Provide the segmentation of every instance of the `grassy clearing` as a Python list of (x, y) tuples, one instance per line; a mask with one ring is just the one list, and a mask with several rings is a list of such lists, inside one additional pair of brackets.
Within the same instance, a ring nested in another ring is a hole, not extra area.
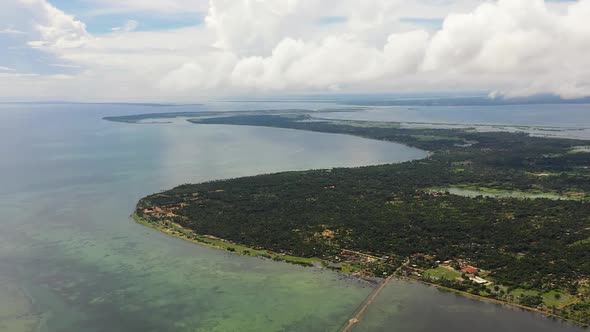
[(542, 172), (534, 173), (530, 172), (526, 172), (528, 175), (536, 177), (545, 177), (558, 176), (563, 174), (567, 172), (556, 172), (548, 171), (544, 171)]
[(463, 139), (462, 139), (458, 137), (448, 136), (450, 137), (444, 136), (424, 135), (412, 135), (410, 136), (420, 141), (450, 141), (463, 142)]
[(590, 238), (588, 238), (586, 239), (577, 241), (568, 245), (570, 247), (586, 245), (590, 244)]
[(568, 150), (567, 154), (587, 153), (590, 153), (590, 146), (579, 146), (572, 148), (569, 152)]
[(436, 267), (438, 268), (431, 269), (424, 271), (424, 276), (429, 276), (447, 279), (450, 280), (454, 280), (461, 277), (461, 273), (457, 271), (453, 271), (442, 267)]
[(361, 270), (361, 267), (357, 265), (350, 263), (345, 263), (343, 264), (342, 265), (342, 272), (351, 274), (357, 272)]
[(544, 293), (541, 295), (545, 304), (550, 306), (554, 306), (558, 309), (574, 303), (576, 301), (576, 297), (566, 293), (555, 290)]
[(382, 122), (368, 121), (346, 120), (339, 120), (329, 119), (317, 118), (313, 118), (313, 121), (320, 121), (329, 123), (335, 125), (343, 125), (355, 127), (366, 128), (400, 128), (400, 124), (393, 122)]
[(533, 296), (539, 295), (539, 292), (535, 290), (530, 290), (518, 288), (513, 290), (509, 293), (509, 294), (517, 298), (522, 295)]

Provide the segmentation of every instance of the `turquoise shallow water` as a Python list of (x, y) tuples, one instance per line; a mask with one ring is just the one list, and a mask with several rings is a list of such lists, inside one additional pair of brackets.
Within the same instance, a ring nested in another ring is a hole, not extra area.
[[(256, 127), (198, 126), (179, 121), (169, 124), (125, 124), (102, 121), (103, 116), (153, 112), (240, 108), (245, 105), (227, 103), (219, 105), (174, 108), (121, 105), (0, 105), (0, 291), (0, 331), (334, 331), (341, 325), (371, 291), (371, 287), (328, 271), (238, 256), (178, 240), (131, 222), (128, 217), (138, 198), (179, 184), (286, 170), (365, 165), (406, 160), (423, 157), (423, 152), (400, 145), (345, 136)], [(369, 330), (389, 331), (392, 326), (410, 326), (403, 322), (425, 319), (420, 313), (438, 311), (437, 320), (453, 320), (461, 315), (447, 315), (458, 305), (469, 308), (469, 316), (479, 317), (484, 327), (494, 317), (489, 315), (489, 305), (438, 292), (422, 286), (397, 283), (381, 306), (375, 306)], [(494, 315), (509, 319), (505, 330), (522, 331), (545, 331), (570, 328), (562, 324), (549, 322), (535, 315), (497, 307)], [(249, 109), (311, 107), (284, 103), (276, 105), (247, 105)], [(411, 309), (391, 314), (392, 304), (386, 300)], [(404, 331), (429, 331), (418, 326)]]
[(62, 106), (30, 107), (21, 105), (2, 108), (0, 112), (2, 127), (1, 152), (3, 156), (0, 195), (1, 226), (0, 241), (0, 284), (6, 289), (21, 291), (10, 297), (0, 297), (1, 309), (24, 293), (34, 303), (16, 314), (8, 309), (0, 318), (6, 328), (16, 329), (18, 317), (27, 308), (30, 320), (39, 319), (42, 331), (291, 331), (334, 330), (367, 294), (371, 288), (326, 271), (238, 256), (180, 241), (131, 222), (128, 217), (138, 199), (147, 194), (187, 182), (194, 182), (284, 170), (371, 164), (423, 157), (423, 152), (405, 147), (351, 137), (308, 133), (289, 130), (218, 126), (197, 126), (181, 121), (172, 124), (136, 125), (102, 121), (101, 116), (144, 111), (120, 106)]

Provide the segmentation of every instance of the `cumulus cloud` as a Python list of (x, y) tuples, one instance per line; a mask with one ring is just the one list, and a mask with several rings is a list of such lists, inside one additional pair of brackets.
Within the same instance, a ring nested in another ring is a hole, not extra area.
[(77, 47), (81, 45), (90, 37), (86, 30), (85, 24), (51, 5), (46, 0), (20, 0), (20, 4), (21, 8), (31, 15), (30, 18), (33, 23), (29, 28), (38, 34), (33, 33), (30, 35), (37, 35), (39, 39), (31, 41), (28, 44), (34, 47), (42, 47), (44, 46), (58, 48), (66, 48)]
[(200, 87), (204, 79), (205, 71), (198, 63), (186, 63), (181, 66), (169, 72), (160, 82), (160, 87), (167, 90), (186, 91)]
[(586, 65), (590, 50), (589, 25), (583, 22), (583, 17), (589, 17), (590, 1), (584, 0), (571, 4), (564, 15), (553, 11), (541, 0), (502, 0), (482, 4), (469, 13), (451, 14), (446, 17), (440, 30), (432, 33), (417, 30), (389, 35), (382, 49), (374, 47), (353, 35), (330, 36), (308, 42), (288, 38), (281, 40), (268, 57), (253, 56), (244, 58), (239, 61), (231, 75), (233, 84), (271, 89), (286, 89), (292, 87), (330, 88), (336, 85), (345, 85), (353, 87), (373, 86), (377, 89), (399, 88), (410, 75), (416, 90), (425, 84), (443, 89), (449, 86), (467, 89), (474, 86), (484, 89), (491, 89), (507, 96), (516, 96), (543, 93), (554, 93), (566, 98), (581, 97), (590, 94), (590, 76)]
[[(590, 69), (586, 66), (590, 53), (590, 26), (586, 21), (590, 14), (590, 0), (557, 3), (540, 0), (456, 1), (421, 0), (410, 3), (400, 0), (216, 0), (175, 0), (173, 6), (191, 5), (208, 10), (203, 26), (173, 30), (135, 32), (138, 23), (132, 20), (112, 33), (94, 36), (87, 32), (84, 23), (49, 4), (46, 0), (16, 0), (16, 5), (8, 6), (0, 16), (7, 24), (2, 31), (16, 31), (27, 37), (27, 46), (55, 55), (65, 68), (78, 69), (76, 73), (67, 73), (67, 78), (47, 74), (30, 82), (23, 75), (9, 83), (0, 81), (3, 91), (25, 91), (23, 87), (42, 90), (46, 94), (77, 90), (92, 99), (92, 92), (101, 89), (101, 94), (116, 98), (151, 96), (165, 98), (184, 96), (254, 92), (319, 92), (335, 90), (352, 92), (450, 90), (480, 90), (492, 92), (494, 96), (521, 96), (542, 93), (551, 93), (570, 98), (590, 95)], [(128, 3), (142, 10), (154, 10), (165, 5), (161, 0)], [(416, 18), (441, 20), (442, 26), (421, 25)], [(340, 17), (338, 24), (324, 24), (324, 17)]]
[(428, 33), (422, 30), (417, 30), (404, 33), (391, 34), (383, 48), (379, 49), (369, 46), (351, 35), (329, 36), (319, 42), (306, 43), (300, 40), (286, 39), (280, 42), (269, 57), (248, 57), (240, 60), (236, 65), (231, 75), (232, 83), (246, 87), (253, 86), (268, 89), (284, 89), (290, 86), (300, 88), (308, 87), (321, 88), (333, 88), (343, 85), (359, 83), (369, 83), (374, 80), (384, 77), (406, 75), (417, 71), (422, 61), (428, 41)]
[(0, 34), (24, 34), (25, 32), (18, 30), (13, 29), (15, 28), (9, 27), (8, 28), (0, 29)]
[(281, 37), (281, 26), (287, 18), (297, 12), (296, 8), (299, 2), (291, 0), (257, 1), (211, 0), (208, 14), (205, 20), (207, 27), (216, 34), (217, 38), (215, 45), (217, 47), (240, 52), (254, 52), (262, 50), (268, 45), (274, 46)]
[(560, 15), (550, 11), (542, 0), (501, 0), (496, 3), (485, 3), (469, 14), (450, 15), (445, 19), (442, 29), (434, 34), (426, 52), (422, 70), (428, 72), (460, 75), (466, 80), (489, 82), (507, 95), (526, 95), (538, 93), (555, 93), (567, 98), (584, 96), (590, 94), (588, 87), (590, 76), (584, 65), (590, 53), (590, 43), (588, 25), (582, 22), (581, 17), (590, 17), (590, 1), (584, 0), (570, 5), (565, 15)]

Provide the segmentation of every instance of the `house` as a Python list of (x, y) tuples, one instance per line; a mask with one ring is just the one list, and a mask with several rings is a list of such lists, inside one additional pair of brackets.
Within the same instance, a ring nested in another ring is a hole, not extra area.
[(474, 276), (475, 277), (470, 277), (469, 279), (474, 282), (478, 284), (488, 284), (489, 282), (489, 281), (484, 279), (480, 277)]
[(478, 269), (474, 267), (469, 265), (466, 265), (461, 267), (461, 271), (466, 273), (470, 273), (471, 274), (479, 272), (479, 270)]

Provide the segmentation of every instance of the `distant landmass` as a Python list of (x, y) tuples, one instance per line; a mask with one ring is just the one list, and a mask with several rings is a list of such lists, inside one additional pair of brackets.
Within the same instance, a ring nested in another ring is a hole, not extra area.
[(261, 101), (277, 102), (284, 101), (292, 102), (297, 101), (332, 102), (346, 105), (379, 106), (482, 106), (505, 105), (549, 104), (586, 104), (590, 103), (590, 97), (566, 99), (553, 95), (539, 95), (527, 97), (516, 97), (510, 98), (499, 96), (492, 98), (484, 94), (468, 94), (457, 96), (458, 95), (432, 94), (334, 94), (330, 95), (305, 95), (299, 96), (277, 97), (264, 99), (248, 97), (231, 99), (230, 101), (250, 102)]
[[(221, 99), (217, 102), (271, 102), (275, 103), (286, 102), (296, 102), (335, 103), (345, 105), (370, 106), (482, 106), (505, 105), (550, 104), (590, 104), (590, 97), (566, 99), (553, 95), (538, 95), (526, 97), (514, 97), (510, 98), (501, 96), (492, 98), (484, 94), (469, 94), (459, 95), (422, 93), (420, 94), (325, 94), (293, 96), (259, 97), (244, 96), (239, 98)], [(126, 102), (87, 102), (65, 101), (0, 101), (0, 104), (95, 104), (118, 105), (161, 106), (203, 106), (203, 103), (148, 103)]]
[(129, 106), (133, 105), (138, 106), (166, 107), (183, 106), (201, 106), (202, 104), (191, 103), (187, 104), (169, 103), (147, 103), (125, 102), (83, 102), (61, 101), (0, 101), (0, 104), (12, 104), (35, 105), (62, 105), (66, 104), (77, 105), (122, 105)]

